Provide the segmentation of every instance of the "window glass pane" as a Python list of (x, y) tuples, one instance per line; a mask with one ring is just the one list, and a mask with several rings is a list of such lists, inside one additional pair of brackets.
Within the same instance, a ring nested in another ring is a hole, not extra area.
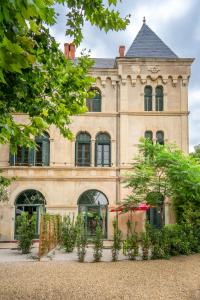
[(85, 144), (84, 147), (85, 151), (84, 164), (84, 165), (89, 166), (90, 164), (90, 144)]
[(96, 190), (89, 190), (85, 192), (80, 196), (78, 203), (81, 204), (86, 204), (91, 205), (89, 204), (100, 205), (107, 205), (108, 203), (108, 201), (106, 197), (103, 193)]
[(156, 86), (156, 111), (163, 111), (163, 88), (162, 86), (158, 86), (157, 88)]
[(95, 96), (92, 98), (90, 98), (86, 100), (86, 104), (88, 108), (88, 111), (91, 112), (100, 112), (101, 110), (101, 95), (99, 90), (97, 89), (93, 89), (95, 93)]
[(77, 158), (78, 165), (83, 166), (90, 166), (90, 144), (88, 144), (78, 143), (78, 151), (77, 156), (78, 154), (78, 160)]
[(97, 135), (96, 140), (96, 164), (99, 166), (110, 166), (110, 136), (106, 133), (101, 133)]
[(98, 144), (97, 147), (97, 164), (99, 167), (102, 163), (102, 145)]
[(162, 131), (157, 131), (156, 134), (156, 139), (157, 143), (161, 144), (159, 145), (164, 145), (164, 132)]
[(28, 157), (29, 149), (22, 146), (23, 147), (19, 146), (17, 148), (16, 159), (15, 163), (19, 165), (28, 165)]
[(89, 112), (93, 111), (92, 110), (92, 99), (87, 99), (86, 101), (86, 105), (88, 109)]
[(42, 149), (43, 151), (42, 146), (42, 142), (37, 142), (37, 149), (35, 149), (35, 163), (36, 167), (38, 165), (42, 165)]
[(93, 99), (93, 112), (100, 112), (101, 110), (101, 104), (100, 99)]
[(153, 140), (151, 139), (153, 139), (153, 135), (152, 131), (146, 131), (145, 134), (145, 139)]
[(146, 86), (144, 92), (144, 110), (147, 111), (152, 111), (152, 87), (150, 86)]
[(103, 148), (104, 149), (103, 152), (103, 159), (104, 157), (103, 161), (103, 165), (105, 166), (109, 166), (110, 164), (110, 146), (108, 145), (104, 145)]

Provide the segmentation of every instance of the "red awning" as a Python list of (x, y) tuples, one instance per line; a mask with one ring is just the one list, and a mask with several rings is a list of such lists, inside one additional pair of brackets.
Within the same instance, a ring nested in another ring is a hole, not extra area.
[(110, 210), (110, 212), (118, 212), (133, 211), (146, 211), (151, 207), (153, 206), (148, 205), (145, 203), (141, 203), (138, 207), (132, 206), (133, 207), (129, 207), (127, 208), (126, 206), (122, 205), (116, 208)]

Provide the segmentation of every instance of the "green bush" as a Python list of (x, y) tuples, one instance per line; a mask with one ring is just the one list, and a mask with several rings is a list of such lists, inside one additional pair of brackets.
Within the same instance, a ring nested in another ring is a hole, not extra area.
[(114, 220), (113, 223), (113, 227), (114, 233), (112, 249), (112, 261), (117, 261), (119, 253), (120, 249), (121, 251), (122, 245), (122, 233), (120, 229), (118, 228), (118, 224), (117, 220)]
[(79, 262), (84, 262), (85, 257), (86, 253), (86, 249), (88, 242), (87, 234), (85, 229), (83, 217), (80, 215), (78, 215), (76, 222), (76, 232), (77, 234), (76, 239), (77, 253)]
[(166, 225), (163, 229), (163, 235), (168, 242), (168, 247), (169, 255), (173, 256), (180, 255), (180, 254), (187, 255), (191, 253), (191, 249), (190, 240), (187, 235), (182, 225), (176, 224), (169, 224), (171, 225)]
[(151, 243), (151, 239), (148, 233), (149, 232), (144, 231), (146, 232), (142, 232), (140, 235), (140, 241), (142, 248), (142, 256), (143, 260), (148, 260), (149, 256), (149, 250), (152, 244)]
[(22, 214), (21, 215), (17, 217), (17, 227), (18, 243), (18, 247), (22, 252), (22, 254), (26, 254), (30, 252), (32, 244), (32, 240), (33, 240), (36, 234), (36, 214), (33, 214), (31, 218), (27, 212), (22, 212)]
[(94, 255), (94, 260), (95, 262), (99, 262), (101, 260), (103, 249), (103, 234), (102, 227), (101, 227), (99, 218), (97, 218), (96, 234), (94, 240), (94, 252), (93, 257)]
[(163, 230), (161, 229), (153, 228), (151, 225), (147, 224), (146, 225), (146, 231), (150, 238), (151, 242), (151, 258), (154, 259), (167, 259), (170, 257), (169, 246), (169, 241), (166, 235), (163, 234)]
[(135, 231), (135, 223), (129, 220), (127, 222), (127, 237), (125, 241), (124, 239), (123, 246), (123, 254), (127, 256), (131, 260), (135, 260), (136, 258), (139, 254), (139, 242), (138, 235)]
[(74, 249), (76, 244), (76, 237), (77, 235), (76, 228), (74, 220), (74, 216), (72, 220), (71, 219), (69, 215), (68, 215), (63, 218), (63, 219), (61, 227), (61, 243), (63, 247), (67, 253), (73, 252)]
[(128, 256), (129, 259), (134, 261), (139, 254), (139, 248), (138, 237), (136, 233), (134, 233), (132, 234), (126, 238), (126, 239), (123, 243), (123, 251), (124, 255)]

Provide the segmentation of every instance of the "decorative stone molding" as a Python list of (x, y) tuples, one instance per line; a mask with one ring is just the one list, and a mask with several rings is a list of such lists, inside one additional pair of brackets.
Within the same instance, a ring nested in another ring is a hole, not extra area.
[(150, 66), (152, 67), (148, 67), (148, 71), (149, 71), (154, 74), (159, 72), (160, 70), (161, 69), (157, 66)]
[(131, 66), (132, 73), (136, 75), (139, 75), (141, 73), (140, 66)]
[(115, 88), (116, 86), (116, 80), (111, 80), (112, 87)]
[(137, 80), (136, 79), (132, 79), (131, 83), (132, 81), (132, 86), (135, 87), (136, 85)]
[(141, 82), (142, 84), (146, 84), (147, 82), (147, 77), (141, 77)]
[(175, 87), (176, 87), (178, 82), (178, 78), (176, 77), (172, 77), (172, 86)]
[(124, 87), (125, 86), (127, 82), (127, 78), (125, 77), (121, 77), (121, 83)]
[(189, 77), (184, 76), (182, 79), (182, 84), (183, 86), (187, 86), (189, 79)]
[(101, 84), (104, 89), (106, 86), (106, 80), (101, 80)]

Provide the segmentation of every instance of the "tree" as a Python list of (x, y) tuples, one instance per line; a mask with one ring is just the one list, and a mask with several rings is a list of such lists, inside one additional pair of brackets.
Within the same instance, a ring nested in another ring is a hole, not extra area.
[[(85, 53), (76, 64), (66, 60), (54, 38), (50, 36), (47, 26), (55, 24), (57, 20), (57, 15), (54, 6), (56, 4), (62, 4), (65, 11), (66, 9), (66, 34), (72, 37), (75, 45), (79, 45), (83, 37), (82, 29), (85, 21), (89, 21), (93, 25), (105, 30), (123, 30), (129, 22), (128, 18), (121, 19), (118, 11), (114, 11), (112, 7), (117, 5), (118, 0), (108, 0), (106, 6), (103, 0), (98, 0), (88, 1), (82, 0), (78, 1), (72, 0), (41, 0), (27, 1), (9, 0), (0, 2), (0, 143), (11, 143), (11, 151), (16, 151), (17, 145), (34, 146), (34, 136), (39, 135), (53, 124), (58, 128), (64, 137), (71, 138), (72, 134), (69, 129), (70, 116), (86, 111), (85, 104), (85, 100), (90, 94), (88, 91), (91, 85), (95, 81), (87, 74), (93, 63)], [(29, 114), (29, 122), (26, 124), (19, 124), (14, 120), (13, 113), (19, 113)]]
[(194, 152), (190, 153), (191, 157), (195, 158), (200, 164), (200, 145), (196, 145), (195, 147), (194, 145)]
[[(190, 212), (190, 217), (192, 216), (200, 221), (200, 165), (193, 158), (188, 155), (186, 155), (174, 145), (169, 144), (167, 145), (152, 144), (150, 141), (142, 139), (139, 148), (139, 154), (136, 158), (131, 172), (127, 174), (125, 181), (128, 188), (130, 188), (130, 196), (124, 201), (127, 208), (132, 205), (137, 206), (139, 202), (146, 201), (148, 204), (159, 205), (160, 197), (160, 193), (164, 198), (168, 196), (171, 198), (176, 217), (178, 223), (185, 222), (188, 217), (188, 212)], [(150, 193), (151, 197), (147, 197)]]
[[(10, 184), (11, 183), (11, 179), (6, 178), (0, 175), (0, 203), (1, 201), (3, 202), (8, 200), (8, 197), (7, 188)], [(0, 174), (2, 173), (0, 169)]]
[[(128, 17), (122, 19), (118, 11), (114, 11), (112, 7), (117, 5), (118, 0), (108, 0), (107, 5), (105, 5), (103, 0), (95, 0), (89, 1), (81, 0), (77, 1), (73, 0), (38, 0), (28, 1), (8, 0), (0, 2), (0, 144), (10, 143), (12, 152), (16, 152), (18, 145), (30, 147), (36, 146), (34, 137), (40, 135), (52, 125), (55, 125), (63, 136), (67, 138), (72, 138), (72, 134), (69, 128), (70, 120), (70, 116), (82, 113), (86, 111), (85, 100), (93, 95), (90, 89), (94, 79), (87, 74), (93, 63), (88, 54), (82, 52), (82, 55), (76, 64), (69, 60), (67, 62), (62, 52), (59, 49), (55, 40), (49, 33), (47, 27), (56, 23), (58, 17), (55, 10), (55, 4), (61, 4), (66, 12), (66, 35), (72, 37), (76, 46), (78, 46), (83, 38), (82, 32), (85, 21), (89, 21), (92, 24), (106, 31), (111, 30), (123, 30), (129, 22)], [(23, 113), (29, 116), (27, 123), (22, 124), (15, 121), (14, 113)], [(0, 179), (0, 187), (3, 192), (7, 182), (2, 176)]]

